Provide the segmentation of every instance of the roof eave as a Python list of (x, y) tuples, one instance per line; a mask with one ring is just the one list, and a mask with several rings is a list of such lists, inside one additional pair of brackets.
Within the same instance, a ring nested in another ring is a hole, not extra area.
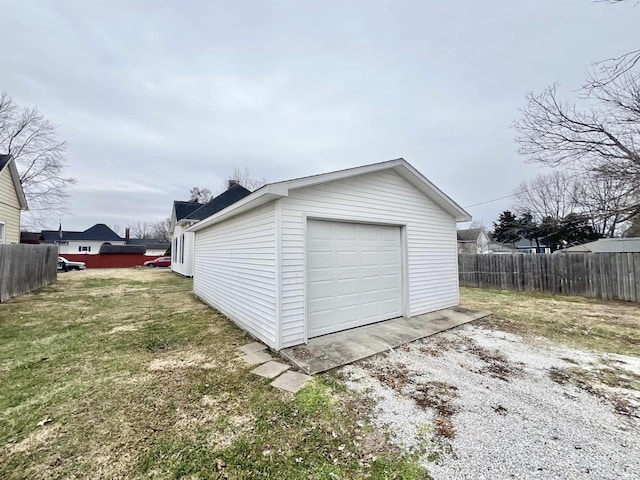
[(185, 230), (188, 232), (196, 232), (220, 222), (226, 219), (252, 209), (270, 202), (274, 200), (288, 195), (288, 189), (286, 185), (280, 184), (270, 184), (263, 187), (249, 195), (218, 212), (198, 222)]
[(8, 167), (14, 184), (20, 207), (20, 210), (28, 210), (27, 201), (24, 192), (17, 169), (15, 164), (15, 160), (12, 156), (8, 163)]
[(278, 198), (288, 196), (289, 191), (348, 178), (359, 175), (392, 169), (415, 186), (424, 194), (452, 216), (456, 222), (467, 222), (472, 219), (471, 215), (445, 194), (406, 161), (402, 158), (358, 167), (280, 182), (265, 185), (246, 197), (211, 216), (204, 219), (186, 230), (196, 232), (230, 217), (251, 209)]

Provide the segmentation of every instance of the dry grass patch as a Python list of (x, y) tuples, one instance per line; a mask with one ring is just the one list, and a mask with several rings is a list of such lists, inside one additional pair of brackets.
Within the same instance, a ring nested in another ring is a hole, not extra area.
[(461, 288), (461, 305), (468, 308), (493, 312), (493, 316), (476, 323), (518, 334), (533, 341), (538, 337), (578, 348), (585, 348), (603, 352), (640, 356), (640, 304), (596, 300), (579, 297), (566, 297), (530, 292), (517, 292), (470, 288)]
[[(375, 457), (353, 434), (362, 430), (352, 396), (342, 391), (329, 375), (315, 380), (295, 396), (269, 387), (268, 381), (250, 373), (252, 367), (238, 361), (236, 347), (252, 341), (228, 320), (193, 297), (191, 280), (157, 269), (89, 270), (61, 274), (57, 282), (35, 293), (19, 297), (0, 306), (0, 478), (212, 478), (332, 478), (424, 478), (425, 472), (409, 459), (397, 457), (397, 452), (382, 441)], [(37, 426), (42, 418), (51, 418), (51, 424)]]

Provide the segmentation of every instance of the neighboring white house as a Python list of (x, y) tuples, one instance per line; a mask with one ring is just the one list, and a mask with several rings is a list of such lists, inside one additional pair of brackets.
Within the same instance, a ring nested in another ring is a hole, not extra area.
[(194, 293), (275, 350), (308, 342), (309, 338), (397, 317), (411, 317), (455, 306), (459, 302), (456, 233), (456, 223), (471, 220), (471, 216), (403, 159), (265, 185), (241, 200), (188, 228), (187, 232), (195, 232)]
[(20, 212), (27, 209), (27, 204), (18, 173), (16, 168), (14, 158), (10, 155), (0, 155), (0, 244), (20, 243)]
[(490, 240), (483, 228), (472, 228), (468, 229), (461, 229), (457, 230), (457, 240), (459, 253), (487, 254), (491, 253), (489, 247)]
[(171, 225), (170, 229), (171, 237), (171, 257), (172, 255), (171, 270), (188, 277), (193, 276), (193, 243), (194, 233), (184, 231), (195, 222), (186, 219), (187, 215), (202, 207), (202, 204), (195, 202), (174, 201), (171, 216)]
[(100, 248), (103, 244), (114, 245), (126, 245), (126, 239), (122, 238), (105, 224), (97, 224), (84, 231), (80, 232), (76, 231), (54, 230), (42, 230), (42, 236), (44, 243), (51, 244), (59, 244), (59, 255), (70, 254), (100, 254)]
[(172, 259), (171, 270), (188, 277), (193, 276), (194, 234), (186, 229), (199, 221), (212, 215), (245, 197), (252, 192), (230, 179), (228, 189), (204, 205), (196, 202), (174, 201), (171, 217), (171, 245)]

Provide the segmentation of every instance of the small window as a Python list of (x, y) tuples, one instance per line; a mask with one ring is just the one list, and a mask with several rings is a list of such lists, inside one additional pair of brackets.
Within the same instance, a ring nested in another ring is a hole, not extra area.
[(84, 252), (89, 252), (91, 251), (91, 247), (89, 246), (80, 246), (79, 249), (79, 251)]
[(184, 234), (182, 234), (181, 237), (181, 247), (180, 254), (181, 256), (180, 263), (184, 263)]

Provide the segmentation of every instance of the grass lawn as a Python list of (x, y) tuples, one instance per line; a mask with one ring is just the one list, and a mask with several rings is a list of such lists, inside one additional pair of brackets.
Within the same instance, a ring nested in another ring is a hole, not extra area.
[(461, 288), (461, 305), (471, 309), (491, 311), (494, 315), (477, 323), (508, 331), (530, 338), (540, 337), (576, 348), (628, 355), (640, 356), (640, 305), (631, 303), (598, 300), (579, 297), (555, 296), (543, 293), (503, 291), (474, 288)]
[(275, 389), (236, 359), (236, 347), (252, 341), (222, 316), (193, 298), (190, 281), (166, 271), (122, 269), (61, 273), (57, 282), (35, 293), (23, 296), (0, 306), (0, 478), (267, 478), (274, 479), (373, 478), (429, 478), (414, 460), (389, 446), (383, 435), (366, 425), (367, 407), (330, 375), (318, 376), (295, 396)]

